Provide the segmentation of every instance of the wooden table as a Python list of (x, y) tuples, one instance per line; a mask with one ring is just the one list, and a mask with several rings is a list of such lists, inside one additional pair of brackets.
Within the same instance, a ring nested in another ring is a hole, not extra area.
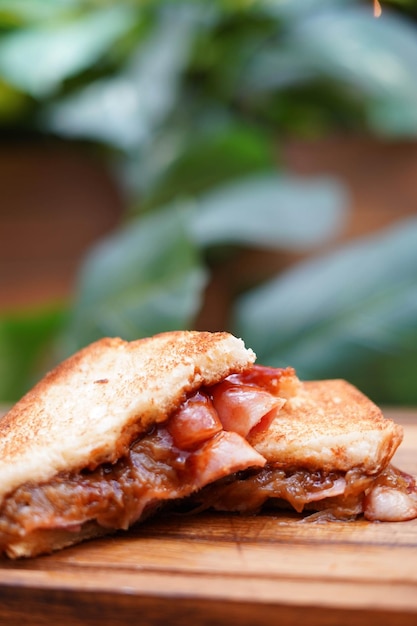
[[(314, 524), (302, 523), (295, 517), (272, 515), (244, 518), (235, 515), (206, 514), (196, 517), (180, 517), (148, 522), (131, 532), (77, 546), (46, 557), (16, 562), (6, 560), (0, 561), (0, 624), (79, 626), (115, 626), (127, 624), (178, 626), (189, 625), (250, 625), (357, 626), (417, 624), (417, 520), (403, 523), (370, 523), (366, 522)], [(386, 411), (405, 426), (405, 439), (396, 456), (396, 464), (417, 476), (417, 411)]]

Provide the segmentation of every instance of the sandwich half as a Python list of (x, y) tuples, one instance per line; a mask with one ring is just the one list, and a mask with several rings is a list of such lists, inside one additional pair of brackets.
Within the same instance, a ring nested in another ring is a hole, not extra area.
[(46, 553), (84, 540), (128, 527), (152, 513), (163, 503), (188, 496), (208, 484), (230, 474), (264, 465), (265, 460), (246, 440), (243, 434), (263, 419), (264, 415), (282, 406), (285, 400), (265, 390), (251, 388), (242, 396), (248, 400), (245, 411), (239, 410), (239, 402), (234, 404), (234, 420), (246, 426), (224, 428), (206, 390), (227, 377), (252, 368), (255, 354), (245, 347), (242, 341), (229, 334), (179, 331), (166, 333), (128, 343), (118, 339), (103, 339), (85, 348), (54, 369), (18, 402), (0, 422), (0, 552), (13, 558)]
[(299, 512), (316, 513), (306, 519), (353, 519), (362, 513), (368, 520), (391, 521), (403, 521), (417, 517), (417, 496), (414, 478), (392, 466), (391, 460), (403, 437), (402, 428), (384, 416), (379, 408), (355, 387), (342, 379), (302, 382), (296, 394), (288, 398), (284, 406), (274, 413), (267, 428), (261, 430), (254, 428), (248, 436), (248, 442), (267, 460), (263, 467), (242, 472), (237, 476), (224, 478), (202, 490), (194, 499), (202, 508), (211, 507), (218, 510), (251, 513), (259, 511), (265, 504), (281, 508), (289, 508)]

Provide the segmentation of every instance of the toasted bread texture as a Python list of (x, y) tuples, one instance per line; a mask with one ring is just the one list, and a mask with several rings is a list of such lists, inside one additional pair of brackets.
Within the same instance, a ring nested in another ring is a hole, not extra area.
[(5, 547), (5, 552), (9, 558), (14, 559), (34, 557), (62, 549), (86, 540), (99, 538), (109, 534), (110, 531), (101, 527), (95, 522), (90, 522), (77, 531), (72, 531), (61, 529), (56, 529), (36, 530), (25, 534), (22, 538), (16, 539), (12, 539), (9, 544)]
[(352, 385), (343, 380), (304, 381), (298, 394), (287, 401), (267, 430), (253, 436), (249, 441), (270, 463), (283, 468), (305, 468), (310, 470), (337, 471), (347, 471), (353, 468), (359, 468), (369, 475), (378, 472), (388, 464), (402, 439), (403, 432), (401, 427), (383, 416), (381, 410), (368, 398)]
[(243, 341), (227, 333), (211, 333), (192, 331), (173, 331), (128, 343), (118, 338), (105, 338), (90, 345), (66, 360), (49, 373), (0, 420), (0, 499), (27, 481), (35, 483), (47, 481), (61, 471), (77, 471), (87, 467), (91, 469), (102, 463), (116, 461), (136, 437), (158, 423), (165, 421), (185, 397), (203, 385), (211, 385), (233, 372), (239, 372), (249, 367), (255, 360), (254, 352), (245, 348)]

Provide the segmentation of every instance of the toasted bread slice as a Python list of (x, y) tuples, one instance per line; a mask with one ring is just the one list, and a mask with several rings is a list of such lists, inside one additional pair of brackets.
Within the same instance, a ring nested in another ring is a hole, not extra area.
[(188, 394), (202, 386), (214, 384), (231, 373), (242, 371), (254, 362), (255, 354), (245, 347), (243, 341), (227, 333), (210, 333), (191, 331), (174, 331), (131, 342), (108, 338), (97, 341), (63, 362), (46, 376), (13, 407), (0, 421), (0, 499), (27, 481), (38, 483), (47, 481), (60, 472), (78, 471), (83, 468), (91, 469), (105, 462), (115, 462), (126, 450), (132, 440), (158, 423), (163, 422)]
[(379, 471), (389, 463), (403, 436), (402, 428), (390, 420), (385, 418), (379, 408), (367, 397), (352, 385), (343, 380), (304, 381), (297, 395), (289, 398), (267, 430), (253, 435), (249, 440), (256, 450), (277, 467), (288, 468), (304, 468), (312, 471), (319, 470), (323, 472), (340, 471), (345, 472), (355, 467), (370, 475)]

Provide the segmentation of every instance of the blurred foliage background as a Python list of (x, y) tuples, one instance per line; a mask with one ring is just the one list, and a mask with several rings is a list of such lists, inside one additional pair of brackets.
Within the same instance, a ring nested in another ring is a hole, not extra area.
[[(302, 378), (346, 377), (380, 403), (417, 404), (417, 196), (399, 196), (392, 185), (402, 190), (416, 178), (417, 98), (417, 10), (412, 0), (382, 1), (383, 16), (375, 20), (371, 0), (216, 0), (162, 1), (0, 0), (0, 115), (3, 187), (18, 146), (30, 145), (35, 164), (43, 163), (50, 147), (67, 148), (104, 166), (113, 183), (100, 183), (102, 208), (113, 194), (122, 207), (120, 216), (83, 248), (72, 288), (39, 299), (3, 304), (0, 319), (0, 401), (9, 402), (18, 398), (46, 369), (71, 352), (102, 335), (119, 335), (128, 340), (173, 328), (227, 329), (244, 338), (264, 364), (295, 366)], [(11, 219), (8, 196), (3, 190), (0, 217), (5, 242), (16, 255), (49, 241), (61, 249), (83, 222), (80, 212), (81, 175), (73, 163), (64, 167), (69, 220), (59, 237), (43, 220), (29, 196), (23, 218), (30, 221), (27, 242), (6, 234)], [(366, 211), (366, 199), (359, 208), (348, 177), (333, 167), (333, 146), (347, 148), (360, 181), (375, 180), (385, 212), (367, 228), (352, 229)], [(53, 154), (43, 165), (52, 190), (57, 175)], [(14, 269), (2, 257), (4, 286)], [(29, 183), (26, 175), (16, 184), (22, 194)], [(391, 178), (391, 166), (401, 178)], [(391, 219), (383, 220), (388, 207)]]

